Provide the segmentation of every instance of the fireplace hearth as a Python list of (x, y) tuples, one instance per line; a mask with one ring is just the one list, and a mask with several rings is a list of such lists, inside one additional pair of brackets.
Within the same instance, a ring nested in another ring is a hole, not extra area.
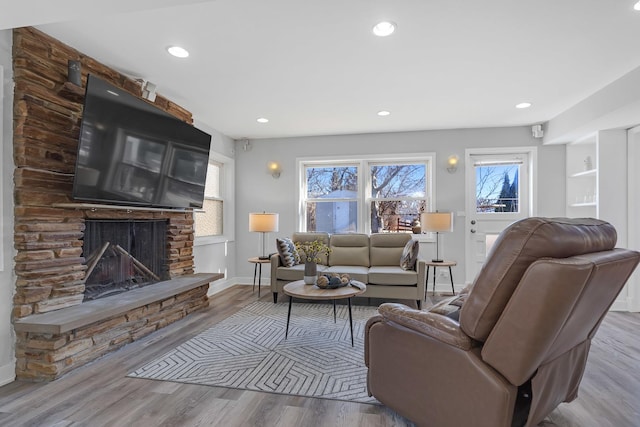
[(166, 220), (139, 220), (131, 221), (109, 220), (87, 220), (83, 244), (83, 252), (87, 260), (87, 269), (85, 286), (84, 301), (97, 299), (113, 295), (155, 283), (168, 278), (168, 271), (166, 263), (166, 243), (167, 227)]

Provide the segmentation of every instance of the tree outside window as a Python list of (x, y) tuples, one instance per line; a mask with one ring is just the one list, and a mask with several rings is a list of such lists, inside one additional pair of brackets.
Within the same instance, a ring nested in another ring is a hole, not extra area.
[(520, 164), (498, 164), (496, 165), (480, 165), (475, 167), (476, 175), (476, 211), (479, 213), (494, 213), (519, 212), (520, 207), (519, 198), (519, 180)]
[(319, 231), (333, 233), (355, 232), (358, 228), (358, 168), (354, 165), (347, 166), (305, 167), (306, 185), (306, 197), (305, 204), (307, 231)]
[(427, 167), (425, 163), (419, 163), (411, 164), (370, 164), (370, 196), (371, 232), (411, 232), (411, 225), (419, 218), (419, 214), (427, 208)]
[(309, 160), (301, 161), (299, 171), (303, 184), (300, 195), (304, 215), (300, 222), (300, 230), (333, 233), (357, 232), (364, 233), (391, 232), (411, 232), (414, 221), (418, 220), (420, 213), (431, 209), (433, 203), (431, 199), (432, 177), (432, 154), (425, 154), (390, 160), (390, 156), (378, 156), (365, 159), (334, 160), (329, 159)]

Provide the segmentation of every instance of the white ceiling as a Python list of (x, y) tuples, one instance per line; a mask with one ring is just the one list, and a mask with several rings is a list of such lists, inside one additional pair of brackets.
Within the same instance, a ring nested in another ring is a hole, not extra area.
[[(634, 0), (438, 0), (227, 0), (205, 1), (155, 0), (112, 0), (108, 2), (21, 0), (2, 12), (0, 29), (30, 24), (121, 72), (156, 83), (158, 92), (190, 110), (196, 119), (235, 139), (437, 129), (529, 125), (547, 121), (640, 65), (640, 12), (633, 11)], [(379, 20), (390, 20), (399, 24), (396, 33), (384, 39), (373, 36), (370, 29)], [(189, 49), (191, 57), (181, 60), (169, 56), (164, 48), (175, 43)], [(534, 106), (525, 110), (514, 109), (515, 103), (530, 101)], [(378, 110), (390, 110), (391, 116), (377, 117)], [(257, 117), (269, 117), (269, 124), (256, 123)]]

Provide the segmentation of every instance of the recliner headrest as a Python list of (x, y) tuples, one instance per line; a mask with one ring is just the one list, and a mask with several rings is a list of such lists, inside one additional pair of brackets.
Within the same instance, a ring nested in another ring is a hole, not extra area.
[(494, 244), (474, 282), (472, 290), (460, 313), (460, 324), (465, 333), (476, 340), (485, 341), (528, 267), (539, 258), (561, 258), (614, 249), (617, 238), (615, 228), (607, 222), (589, 218), (580, 219), (560, 218), (539, 218), (533, 217), (516, 222), (503, 231)]

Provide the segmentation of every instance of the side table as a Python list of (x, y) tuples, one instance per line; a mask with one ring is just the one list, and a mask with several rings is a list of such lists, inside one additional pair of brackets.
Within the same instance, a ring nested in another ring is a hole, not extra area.
[(429, 269), (433, 267), (433, 293), (435, 296), (436, 271), (437, 267), (449, 267), (449, 274), (451, 282), (452, 292), (455, 296), (455, 291), (454, 287), (451, 267), (457, 265), (457, 261), (448, 261), (446, 260), (441, 262), (426, 261), (427, 268), (425, 278), (426, 283), (425, 284), (425, 301), (426, 299), (427, 291), (428, 287)]
[(254, 264), (254, 272), (252, 292), (255, 291), (256, 279), (256, 275), (258, 278), (258, 298), (260, 298), (261, 278), (262, 264), (270, 264), (270, 258), (262, 259), (258, 257), (252, 257), (248, 258), (248, 262)]

